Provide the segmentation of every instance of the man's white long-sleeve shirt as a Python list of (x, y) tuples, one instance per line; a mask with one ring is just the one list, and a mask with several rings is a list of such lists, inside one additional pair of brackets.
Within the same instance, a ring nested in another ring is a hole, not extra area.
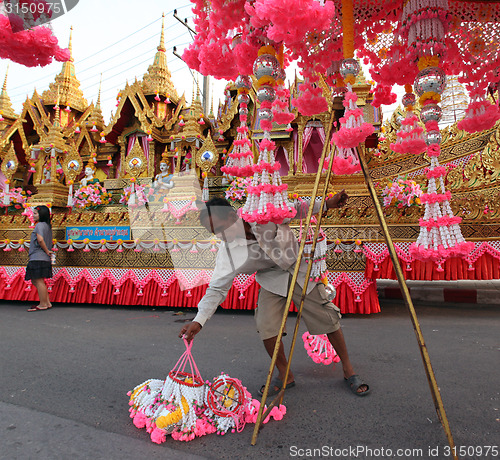
[[(295, 263), (286, 270), (277, 265), (277, 262), (270, 257), (261, 246), (257, 240), (249, 240), (242, 237), (230, 242), (222, 242), (217, 253), (215, 268), (210, 283), (204, 296), (198, 304), (198, 312), (193, 321), (197, 322), (203, 326), (207, 320), (211, 318), (219, 305), (224, 302), (235, 278), (239, 274), (251, 274), (256, 273), (256, 281), (263, 288), (277, 295), (287, 296), (290, 278), (294, 270)], [(296, 283), (303, 287), (307, 266), (305, 260), (303, 258)], [(316, 283), (309, 282), (307, 292), (311, 291)], [(319, 211), (319, 203), (315, 203), (314, 213)], [(295, 239), (288, 226), (284, 232), (290, 232), (290, 236)], [(258, 224), (251, 224), (253, 230), (255, 231)]]

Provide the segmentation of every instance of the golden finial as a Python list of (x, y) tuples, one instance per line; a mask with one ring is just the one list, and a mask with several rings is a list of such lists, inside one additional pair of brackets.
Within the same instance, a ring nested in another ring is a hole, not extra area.
[(98, 95), (96, 106), (96, 107), (100, 108), (101, 93), (102, 83), (102, 72), (100, 76), (100, 81)]
[(165, 46), (164, 33), (164, 21), (165, 15), (166, 14), (162, 13), (162, 26), (161, 33), (160, 44), (157, 48), (158, 51), (161, 51), (165, 52), (166, 50)]
[(212, 87), (212, 91), (211, 98), (210, 111), (209, 118), (214, 119), (215, 117), (213, 111), (213, 93), (214, 95), (213, 84)]
[(196, 95), (196, 100), (199, 101), (200, 99), (200, 92), (199, 81), (199, 77), (197, 74), (196, 83), (197, 92)]
[(7, 80), (9, 68), (9, 64), (8, 63), (7, 67), (4, 81), (2, 91), (2, 93), (6, 93), (7, 91)]
[(7, 66), (4, 82), (2, 89), (0, 93), (0, 113), (2, 116), (6, 116), (10, 118), (17, 118), (17, 116), (14, 112), (12, 108), (12, 104), (7, 92), (7, 80), (8, 76), (9, 66)]
[(70, 61), (74, 62), (72, 51), (72, 40), (73, 26), (70, 27), (70, 32), (69, 43), (68, 48), (70, 52)]
[(60, 109), (59, 105), (60, 99), (59, 85), (57, 88), (57, 97), (55, 109), (55, 115), (54, 126), (60, 126)]

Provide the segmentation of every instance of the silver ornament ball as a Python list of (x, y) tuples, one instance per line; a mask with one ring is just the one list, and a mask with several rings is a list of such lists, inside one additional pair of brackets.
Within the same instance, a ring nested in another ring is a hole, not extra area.
[(420, 117), (421, 119), (424, 124), (430, 121), (437, 121), (439, 122), (442, 116), (442, 110), (440, 106), (436, 104), (428, 104), (421, 108)]
[(442, 137), (440, 131), (436, 130), (432, 131), (428, 131), (425, 135), (425, 140), (427, 145), (436, 144), (440, 144), (441, 142)]
[(246, 108), (240, 108), (239, 110), (239, 114), (240, 116), (247, 115), (248, 115), (248, 109)]
[(252, 85), (252, 81), (249, 75), (240, 75), (236, 78), (235, 83), (235, 85), (237, 89), (243, 88), (250, 89), (251, 89)]
[(253, 67), (253, 72), (258, 81), (262, 76), (268, 76), (276, 80), (279, 77), (281, 68), (277, 58), (269, 54), (264, 54), (256, 58)]
[(249, 95), (247, 94), (239, 94), (238, 97), (238, 101), (240, 104), (243, 103), (248, 103), (249, 101)]
[(419, 97), (428, 92), (434, 92), (440, 95), (444, 90), (446, 86), (446, 76), (442, 69), (438, 67), (427, 67), (418, 73), (415, 79), (414, 85), (414, 89), (416, 93)]
[(345, 59), (341, 62), (340, 69), (340, 73), (344, 78), (348, 75), (352, 74), (352, 75), (356, 76), (359, 74), (360, 70), (360, 65), (357, 60), (353, 58), (348, 58), (350, 59)]
[(273, 116), (272, 110), (270, 109), (260, 108), (259, 111), (259, 118), (262, 120), (272, 120)]
[(265, 101), (273, 102), (275, 100), (276, 96), (275, 91), (271, 86), (267, 85), (262, 85), (257, 91), (257, 97), (258, 99), (261, 103)]
[(407, 107), (411, 105), (415, 105), (416, 101), (416, 97), (414, 93), (405, 93), (405, 94), (402, 99), (402, 103), (404, 107)]

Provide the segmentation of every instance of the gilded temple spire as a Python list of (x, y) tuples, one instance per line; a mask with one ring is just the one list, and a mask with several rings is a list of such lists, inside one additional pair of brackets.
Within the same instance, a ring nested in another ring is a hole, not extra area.
[(55, 78), (55, 82), (50, 84), (49, 85), (49, 89), (43, 92), (42, 98), (45, 105), (55, 105), (58, 91), (60, 96), (60, 103), (64, 105), (82, 112), (89, 106), (83, 95), (83, 93), (80, 88), (80, 83), (76, 76), (73, 54), (72, 53), (72, 36), (73, 28), (71, 27), (68, 47), (70, 51), (70, 59), (63, 63), (62, 70)]
[(144, 74), (142, 85), (143, 89), (145, 95), (149, 95), (158, 94), (164, 97), (168, 96), (173, 102), (177, 103), (179, 99), (177, 92), (173, 84), (170, 72), (167, 65), (167, 60), (165, 42), (165, 33), (164, 22), (165, 18), (163, 13), (162, 18), (162, 26), (159, 47), (158, 45), (153, 64), (149, 66), (146, 74)]
[(2, 90), (0, 94), (0, 112), (2, 116), (15, 119), (18, 116), (13, 112), (12, 104), (7, 92), (7, 82), (9, 67), (7, 68), (3, 85)]
[(94, 123), (97, 127), (97, 128), (101, 130), (104, 126), (104, 121), (100, 103), (101, 103), (101, 99), (102, 77), (102, 73), (100, 81), (98, 94), (97, 101), (94, 107), (88, 120), (93, 126)]

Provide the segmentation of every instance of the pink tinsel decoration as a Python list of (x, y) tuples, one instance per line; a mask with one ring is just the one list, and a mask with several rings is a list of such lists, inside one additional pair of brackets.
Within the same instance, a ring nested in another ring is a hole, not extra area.
[(335, 8), (333, 2), (318, 2), (306, 0), (295, 0), (291, 3), (272, 0), (256, 0), (250, 8), (247, 2), (244, 7), (251, 17), (250, 21), (253, 27), (257, 28), (267, 25), (267, 37), (276, 42), (286, 41), (288, 43), (301, 43), (312, 29), (318, 33), (329, 28), (335, 17)]
[(241, 217), (248, 222), (255, 222), (263, 224), (273, 222), (280, 225), (285, 219), (290, 219), (294, 217), (296, 212), (295, 208), (288, 203), (287, 194), (287, 185), (282, 183), (279, 173), (280, 165), (275, 161), (274, 154), (275, 143), (270, 140), (269, 131), (265, 131), (264, 138), (259, 146), (260, 152), (258, 163), (252, 167), (254, 174), (251, 185), (246, 191), (247, 193), (247, 199), (245, 205), (240, 210)]
[(478, 132), (490, 129), (494, 127), (496, 123), (500, 118), (500, 112), (498, 106), (493, 104), (485, 98), (484, 91), (478, 88), (474, 88), (470, 93), (471, 99), (466, 111), (466, 116), (458, 122), (457, 127), (470, 133)]
[(396, 94), (392, 92), (392, 88), (388, 85), (378, 84), (374, 90), (373, 93), (374, 96), (371, 105), (374, 107), (379, 107), (382, 105), (390, 105), (396, 102), (397, 98)]
[(63, 49), (58, 46), (58, 41), (49, 28), (43, 26), (39, 26), (29, 30), (20, 30), (19, 32), (13, 33), (9, 19), (5, 16), (0, 14), (0, 58), (4, 59), (8, 59), (28, 67), (43, 66), (50, 64), (55, 59), (61, 62), (69, 61), (70, 53), (68, 49)]

